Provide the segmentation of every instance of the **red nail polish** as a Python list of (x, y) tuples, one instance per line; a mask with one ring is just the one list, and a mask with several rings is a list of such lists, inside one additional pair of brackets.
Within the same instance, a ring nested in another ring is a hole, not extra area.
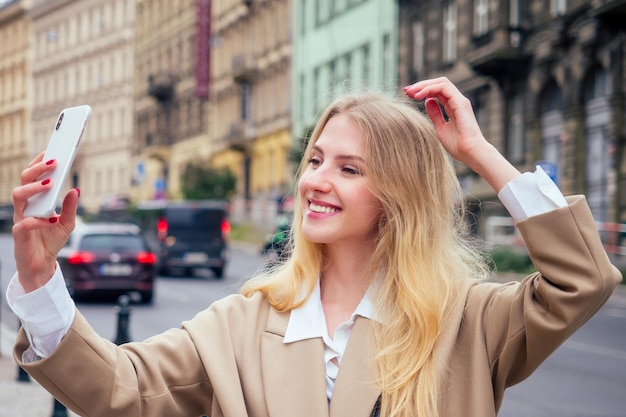
[(54, 163), (55, 159), (51, 159), (49, 160), (44, 164), (48, 165), (52, 165), (50, 164)]
[(48, 219), (50, 221), (48, 222), (53, 224), (57, 222), (58, 221), (58, 217), (52, 217)]
[(78, 197), (80, 197), (81, 192), (79, 188), (77, 186), (75, 189), (77, 192), (78, 193)]
[(46, 179), (42, 181), (41, 184), (43, 186), (44, 186), (50, 183), (51, 180), (50, 179)]

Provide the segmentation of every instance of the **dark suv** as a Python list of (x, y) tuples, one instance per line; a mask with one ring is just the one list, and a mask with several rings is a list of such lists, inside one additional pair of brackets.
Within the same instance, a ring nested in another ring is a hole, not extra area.
[(224, 270), (228, 257), (228, 238), (230, 227), (226, 202), (207, 200), (187, 200), (183, 201), (154, 201), (142, 203), (138, 206), (139, 223), (149, 242), (158, 254), (159, 274), (164, 275), (189, 275), (193, 269), (202, 268), (211, 270), (216, 278), (221, 279), (224, 275)]

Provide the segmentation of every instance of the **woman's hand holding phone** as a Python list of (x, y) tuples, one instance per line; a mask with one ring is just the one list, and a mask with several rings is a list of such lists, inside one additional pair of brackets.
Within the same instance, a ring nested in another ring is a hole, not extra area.
[[(25, 291), (30, 292), (46, 284), (55, 272), (57, 252), (62, 248), (75, 226), (77, 205), (80, 191), (72, 188), (64, 197), (59, 216), (54, 211), (54, 207), (49, 217), (32, 216), (27, 210), (32, 201), (44, 201), (37, 200), (37, 196), (50, 195), (50, 191), (59, 193), (65, 179), (61, 178), (58, 182), (51, 180), (60, 169), (64, 170), (65, 177), (69, 171), (84, 124), (79, 129), (73, 125), (73, 131), (78, 132), (74, 146), (62, 146), (63, 155), (59, 154), (60, 148), (55, 148), (57, 152), (52, 155), (60, 155), (61, 162), (58, 158), (49, 158), (51, 146), (55, 146), (52, 140), (47, 150), (36, 157), (21, 174), (21, 184), (13, 190), (14, 218), (13, 234), (14, 244), (14, 253), (19, 280)], [(53, 200), (56, 208), (56, 197), (52, 198), (48, 197), (46, 204)], [(56, 186), (59, 191), (54, 191)]]
[(54, 215), (61, 191), (69, 175), (74, 160), (77, 153), (79, 144), (91, 112), (91, 107), (87, 105), (82, 105), (64, 109), (60, 113), (55, 123), (47, 148), (43, 157), (44, 161), (56, 161), (56, 168), (52, 171), (43, 173), (32, 181), (48, 181), (45, 185), (50, 185), (45, 190), (30, 197), (24, 212), (25, 216), (48, 218)]

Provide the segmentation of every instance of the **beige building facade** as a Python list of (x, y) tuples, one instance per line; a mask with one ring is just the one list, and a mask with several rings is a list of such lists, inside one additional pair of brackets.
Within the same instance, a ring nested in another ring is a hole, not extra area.
[(182, 0), (173, 1), (137, 0), (135, 87), (135, 143), (133, 151), (134, 189), (133, 200), (148, 200), (157, 198), (182, 199), (181, 180), (186, 164), (190, 162), (208, 163), (211, 147), (208, 137), (208, 68), (210, 47), (208, 43), (210, 22), (210, 1), (204, 0), (190, 2)]
[(281, 201), (292, 189), (293, 168), (288, 159), (292, 149), (291, 122), (291, 5), (291, 0), (212, 0), (211, 103), (209, 118), (209, 130), (212, 143), (211, 162), (216, 168), (228, 167), (237, 177), (237, 195), (233, 201), (232, 212), (234, 218), (271, 223), (282, 208)]
[(21, 172), (30, 160), (33, 154), (30, 144), (30, 127), (32, 91), (31, 81), (32, 51), (31, 25), (28, 11), (31, 1), (5, 1), (0, 3), (0, 229), (8, 228), (12, 221), (12, 189), (19, 184)]
[(129, 194), (131, 186), (131, 151), (134, 109), (133, 88), (135, 2), (131, 0), (83, 0), (79, 1), (57, 0), (35, 1), (29, 14), (32, 22), (33, 59), (32, 70), (33, 95), (31, 125), (31, 154), (35, 155), (45, 148), (54, 122), (62, 108), (88, 103), (92, 108), (92, 114), (84, 135), (66, 187), (79, 187), (81, 191), (80, 203), (82, 208), (88, 212), (96, 212), (103, 203), (115, 196)]

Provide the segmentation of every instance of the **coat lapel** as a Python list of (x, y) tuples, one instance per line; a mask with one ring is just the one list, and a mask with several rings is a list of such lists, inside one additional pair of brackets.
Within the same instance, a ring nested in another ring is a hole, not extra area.
[(270, 308), (266, 330), (261, 340), (262, 370), (265, 393), (269, 415), (273, 417), (328, 417), (328, 403), (326, 393), (324, 358), (323, 354), (324, 348), (323, 341), (319, 338), (284, 344), (283, 340), (290, 313), (279, 313)]
[(372, 357), (370, 353), (370, 345), (369, 331), (371, 320), (357, 316), (339, 370), (330, 406), (330, 417), (367, 417), (371, 416), (380, 392), (372, 374)]

